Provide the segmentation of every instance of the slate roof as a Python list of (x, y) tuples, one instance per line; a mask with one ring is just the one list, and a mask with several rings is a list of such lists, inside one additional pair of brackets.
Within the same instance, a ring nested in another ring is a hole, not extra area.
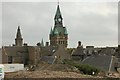
[(21, 33), (20, 30), (20, 26), (18, 26), (16, 38), (21, 39), (22, 39)]
[(56, 58), (53, 56), (45, 56), (41, 58), (41, 60), (46, 62), (50, 64), (53, 64), (55, 62)]
[(66, 27), (64, 27), (64, 34), (68, 35), (68, 33)]
[(102, 48), (100, 53), (98, 54), (105, 54), (110, 56), (114, 54), (115, 53), (114, 50), (116, 50), (112, 47), (108, 47), (106, 48)]
[[(65, 50), (64, 45), (60, 45), (55, 47), (53, 46), (48, 46), (41, 49), (43, 55), (42, 56), (41, 60), (47, 62), (51, 64), (55, 62), (56, 60), (58, 62), (63, 60), (66, 59), (70, 59), (70, 56), (67, 52), (67, 50)], [(44, 54), (45, 54), (45, 55), (44, 56)], [(56, 57), (56, 58), (55, 59), (55, 57)]]
[(8, 57), (9, 56), (19, 56), (23, 54), (21, 53), (27, 53), (27, 48), (22, 46), (5, 46), (1, 49), (3, 49), (3, 53), (6, 53)]
[(56, 25), (52, 31), (52, 28), (50, 34), (53, 35), (58, 35), (63, 34), (67, 35), (68, 34), (67, 31), (66, 27), (60, 26), (62, 25), (57, 25), (57, 27)]
[(54, 19), (55, 18), (62, 18), (62, 17), (59, 6), (58, 4), (57, 9)]
[(83, 50), (84, 50), (83, 47), (77, 47), (77, 49), (75, 49), (75, 51), (71, 54), (74, 55), (79, 55), (77, 56), (81, 55), (84, 55)]
[(54, 34), (58, 35), (59, 33), (57, 28), (54, 28), (53, 34)]
[(44, 47), (41, 47), (41, 52), (43, 56), (50, 56), (54, 54), (58, 48), (57, 46), (48, 46)]
[(98, 55), (96, 56), (92, 56), (88, 57), (82, 61), (82, 64), (88, 64), (99, 68), (106, 71), (109, 71), (109, 66), (110, 68), (111, 58), (112, 60), (112, 63), (111, 70), (110, 71), (115, 71), (114, 66), (114, 64), (116, 60), (116, 58), (113, 58), (113, 60), (112, 57), (113, 56), (102, 55)]

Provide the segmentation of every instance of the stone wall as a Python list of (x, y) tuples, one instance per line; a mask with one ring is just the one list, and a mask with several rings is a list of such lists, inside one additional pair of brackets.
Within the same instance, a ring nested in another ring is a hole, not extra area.
[(40, 48), (37, 46), (30, 46), (28, 47), (29, 59), (29, 64), (37, 64), (39, 62), (40, 58)]

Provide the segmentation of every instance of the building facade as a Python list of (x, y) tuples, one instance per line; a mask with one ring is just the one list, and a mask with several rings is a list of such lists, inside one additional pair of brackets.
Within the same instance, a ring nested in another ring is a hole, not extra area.
[(37, 46), (27, 46), (27, 44), (24, 44), (23, 46), (23, 40), (20, 30), (20, 26), (18, 26), (17, 32), (15, 40), (15, 45), (11, 46), (2, 46), (2, 57), (1, 55), (2, 59), (2, 64), (7, 64), (18, 63), (27, 65), (28, 64), (37, 64), (39, 62), (40, 54), (40, 48)]

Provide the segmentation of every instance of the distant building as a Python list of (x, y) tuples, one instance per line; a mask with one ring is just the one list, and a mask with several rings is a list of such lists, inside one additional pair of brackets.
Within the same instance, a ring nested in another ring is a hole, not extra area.
[(94, 46), (86, 46), (86, 47), (85, 51), (86, 55), (92, 55), (94, 52)]
[(68, 33), (66, 27), (63, 26), (63, 19), (61, 14), (59, 5), (57, 5), (57, 10), (55, 14), (54, 21), (54, 28), (51, 28), (50, 35), (49, 33), (50, 46), (48, 41), (45, 45), (43, 40), (43, 38), (41, 42), (37, 43), (37, 46), (28, 46), (27, 44), (23, 44), (23, 40), (20, 29), (20, 26), (18, 26), (17, 33), (15, 39), (15, 44), (12, 46), (3, 46), (2, 49), (2, 56), (0, 56), (0, 60), (2, 57), (2, 63), (5, 64), (19, 63), (27, 65), (30, 64), (37, 64), (41, 61), (42, 61), (46, 62), (50, 64), (57, 63), (63, 63), (63, 61), (67, 59), (67, 60), (71, 60), (77, 61), (83, 64), (93, 65), (94, 66), (102, 69), (106, 71), (114, 71), (115, 68), (119, 68), (120, 66), (120, 46), (119, 44), (118, 51), (119, 52), (116, 52), (117, 48), (113, 47), (98, 48), (94, 48), (94, 46), (86, 46), (86, 48), (83, 48), (83, 46), (79, 40), (77, 48), (73, 48), (69, 49), (67, 48), (68, 44)]
[(63, 26), (63, 20), (60, 10), (59, 6), (58, 4), (57, 9), (54, 19), (54, 24), (55, 22), (53, 30), (51, 27), (50, 36), (49, 34), (50, 44), (52, 46), (56, 46), (57, 45), (64, 44), (66, 48), (68, 44), (68, 35), (66, 27)]
[(27, 46), (27, 44), (23, 45), (23, 39), (20, 31), (20, 27), (19, 25), (17, 32), (16, 38), (15, 41), (15, 45), (11, 46), (3, 46), (2, 49), (2, 63), (5, 64), (19, 63), (27, 65), (28, 64), (37, 64), (38, 60), (39, 62), (40, 54), (40, 48), (37, 46)]
[(76, 49), (72, 52), (72, 59), (76, 61), (82, 61), (85, 57), (84, 49), (83, 46), (82, 46), (80, 41), (78, 41), (78, 45)]
[(120, 45), (118, 45), (118, 47), (116, 55), (115, 55), (118, 61), (116, 62), (115, 67), (120, 68)]
[[(118, 56), (116, 57), (120, 58), (120, 45), (118, 45)], [(120, 62), (120, 61), (119, 60), (119, 62)]]
[(107, 72), (116, 72), (116, 70), (114, 64), (115, 64), (117, 60), (114, 56), (102, 55), (93, 55), (91, 56), (90, 56), (83, 60), (81, 63), (84, 64), (90, 65), (98, 68)]
[(70, 59), (70, 54), (67, 53), (67, 49), (66, 48), (68, 44), (68, 35), (66, 27), (63, 27), (63, 25), (62, 20), (63, 20), (60, 10), (59, 6), (58, 4), (57, 9), (54, 19), (55, 23), (53, 30), (51, 27), (50, 37), (49, 35), (50, 39), (50, 46), (48, 41), (47, 43), (46, 41), (46, 45), (44, 45), (44, 43), (43, 38), (41, 42), (37, 43), (37, 46), (28, 46), (27, 44), (23, 44), (23, 39), (21, 33), (20, 26), (18, 26), (17, 32), (15, 40), (15, 44), (12, 46), (3, 46), (2, 49), (2, 62), (3, 64), (8, 63), (8, 64), (17, 63), (21, 63), (26, 65), (29, 64), (36, 64), (41, 60), (49, 62), (53, 62), (51, 61), (52, 59), (54, 63), (62, 63), (64, 59)]

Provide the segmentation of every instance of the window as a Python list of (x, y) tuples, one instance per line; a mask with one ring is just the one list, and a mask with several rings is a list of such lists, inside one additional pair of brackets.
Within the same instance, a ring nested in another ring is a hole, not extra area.
[(13, 57), (12, 56), (8, 56), (8, 63), (11, 64), (12, 62)]

